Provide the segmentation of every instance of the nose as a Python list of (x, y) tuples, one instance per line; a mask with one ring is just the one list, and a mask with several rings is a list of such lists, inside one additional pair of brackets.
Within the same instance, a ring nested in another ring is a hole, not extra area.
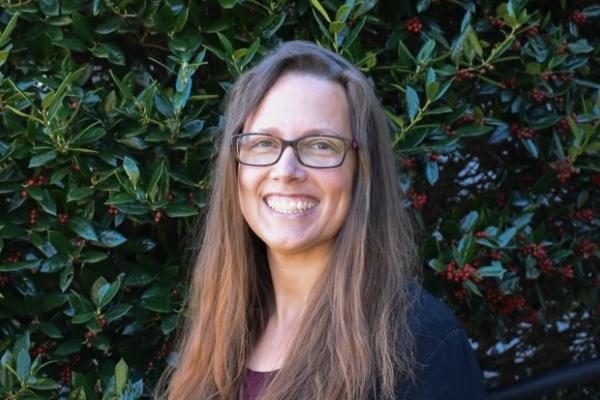
[(298, 160), (292, 147), (288, 146), (283, 152), (278, 162), (270, 167), (271, 169), (270, 174), (273, 179), (285, 181), (303, 180), (306, 176), (306, 171), (303, 165)]

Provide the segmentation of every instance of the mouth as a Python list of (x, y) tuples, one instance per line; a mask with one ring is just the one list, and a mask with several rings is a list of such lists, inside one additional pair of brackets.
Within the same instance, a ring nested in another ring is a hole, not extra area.
[(272, 195), (265, 198), (264, 200), (267, 206), (272, 210), (279, 213), (288, 214), (302, 214), (312, 209), (318, 205), (319, 201), (311, 198), (303, 197), (298, 197), (276, 196)]

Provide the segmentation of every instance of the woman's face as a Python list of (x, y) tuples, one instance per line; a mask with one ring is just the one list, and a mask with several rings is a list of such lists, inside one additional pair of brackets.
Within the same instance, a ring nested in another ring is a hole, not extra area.
[[(252, 166), (240, 165), (238, 173), (239, 199), (241, 210), (247, 222), (256, 235), (265, 242), (269, 250), (281, 253), (322, 252), (326, 255), (330, 254), (335, 238), (348, 214), (352, 196), (353, 178), (357, 163), (355, 151), (349, 150), (343, 163), (338, 167), (326, 169), (317, 169), (304, 166), (299, 163), (292, 148), (287, 146), (277, 164), (269, 166)], [(268, 133), (283, 139), (292, 140), (317, 132), (336, 135), (352, 139), (347, 98), (343, 87), (339, 84), (314, 75), (294, 73), (289, 73), (280, 77), (245, 123), (243, 132)]]

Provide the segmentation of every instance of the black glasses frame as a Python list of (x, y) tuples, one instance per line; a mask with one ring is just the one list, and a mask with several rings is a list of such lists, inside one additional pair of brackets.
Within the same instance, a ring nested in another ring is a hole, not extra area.
[[(270, 134), (258, 132), (247, 132), (233, 135), (231, 141), (237, 161), (242, 165), (253, 166), (271, 166), (276, 164), (280, 159), (287, 146), (292, 147), (296, 158), (300, 164), (308, 168), (323, 169), (336, 168), (340, 166), (344, 163), (346, 155), (349, 150), (358, 150), (358, 144), (354, 139), (350, 139), (334, 135), (321, 134), (304, 136), (294, 140), (286, 140)], [(338, 164), (331, 166), (315, 166), (305, 164), (300, 158), (297, 145), (299, 141), (309, 138), (315, 138), (318, 137), (326, 137), (338, 139), (343, 141), (345, 148), (341, 160)], [(282, 144), (280, 152), (278, 156), (273, 162), (266, 164), (256, 164), (244, 162), (239, 158), (239, 139), (250, 135), (258, 135), (267, 136), (276, 139)]]

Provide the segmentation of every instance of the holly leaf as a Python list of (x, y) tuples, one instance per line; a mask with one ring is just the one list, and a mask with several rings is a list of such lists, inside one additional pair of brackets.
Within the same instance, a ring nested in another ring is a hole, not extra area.
[(426, 164), (426, 178), (429, 184), (432, 186), (436, 183), (439, 177), (439, 168), (437, 162), (433, 161), (428, 161)]
[(31, 358), (27, 350), (21, 349), (17, 357), (16, 370), (16, 375), (20, 382), (25, 382), (30, 375)]
[(417, 93), (410, 85), (406, 87), (405, 97), (406, 109), (409, 117), (411, 121), (413, 121), (418, 112), (420, 102), (419, 97)]
[(115, 387), (117, 394), (121, 394), (125, 388), (127, 382), (128, 376), (128, 366), (124, 360), (120, 358), (120, 360), (115, 367)]
[(47, 152), (33, 156), (30, 160), (28, 168), (34, 168), (39, 167), (45, 165), (56, 158), (58, 154), (55, 150), (52, 150)]
[(118, 232), (113, 230), (104, 230), (99, 232), (99, 244), (110, 248), (119, 246), (127, 240), (125, 237)]
[(75, 216), (70, 218), (67, 225), (72, 231), (76, 233), (81, 237), (87, 240), (98, 241), (98, 237), (93, 227), (90, 223), (83, 219)]
[(123, 167), (128, 177), (134, 188), (137, 188), (137, 184), (140, 177), (140, 173), (136, 162), (132, 159), (127, 156), (123, 157)]

